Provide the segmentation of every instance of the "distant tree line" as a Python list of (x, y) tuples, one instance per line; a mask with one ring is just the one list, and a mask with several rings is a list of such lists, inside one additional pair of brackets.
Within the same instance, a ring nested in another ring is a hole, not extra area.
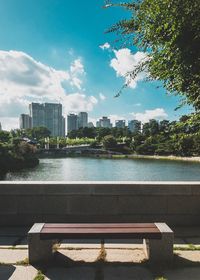
[[(101, 148), (126, 153), (133, 153), (145, 155), (166, 155), (189, 156), (200, 156), (200, 113), (191, 113), (193, 114), (183, 116), (177, 121), (164, 120), (160, 121), (153, 119), (146, 123), (144, 123), (141, 131), (131, 132), (128, 127), (122, 128), (94, 128), (96, 127), (89, 128), (87, 127), (74, 130), (69, 133), (67, 138), (63, 137), (58, 138), (50, 136), (50, 132), (46, 127), (41, 127), (24, 130), (13, 130), (10, 132), (0, 132), (0, 158), (2, 157), (3, 153), (21, 155), (21, 150), (25, 149), (26, 145), (27, 144), (19, 139), (26, 137), (36, 140), (39, 147), (44, 148), (48, 136), (49, 140), (49, 144), (50, 148), (56, 148), (58, 144), (60, 148), (66, 147), (66, 146), (87, 144), (94, 148)], [(32, 153), (34, 152), (27, 148), (26, 156), (34, 154)]]
[(196, 113), (189, 115), (185, 115), (180, 118), (179, 121), (172, 121), (166, 120), (158, 121), (153, 119), (143, 125), (142, 131), (132, 132), (126, 127), (124, 128), (79, 128), (81, 129), (69, 133), (69, 137), (73, 139), (85, 137), (95, 138), (97, 143), (103, 143), (104, 147), (116, 149), (117, 143), (124, 142), (130, 153), (144, 154), (149, 155), (170, 155), (185, 156), (200, 155), (200, 114)]

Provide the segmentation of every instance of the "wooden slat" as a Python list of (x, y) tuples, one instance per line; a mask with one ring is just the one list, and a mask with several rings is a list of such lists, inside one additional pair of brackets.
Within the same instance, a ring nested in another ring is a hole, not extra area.
[(80, 224), (74, 223), (69, 223), (61, 224), (57, 223), (59, 224), (46, 224), (45, 223), (44, 228), (55, 228), (53, 227), (60, 228), (88, 228), (86, 227), (91, 228), (91, 227), (96, 228), (102, 227), (109, 228), (117, 227), (128, 228), (126, 227), (131, 228), (135, 227), (138, 228), (157, 228), (155, 224), (153, 223), (78, 223)]
[(112, 239), (137, 238), (150, 238), (159, 239), (161, 238), (161, 234), (159, 230), (154, 223), (113, 223), (109, 224), (103, 223), (95, 223), (73, 224), (45, 224), (40, 234), (41, 239), (61, 238), (72, 239), (104, 239), (108, 238)]
[(158, 232), (159, 234), (159, 230), (155, 228), (156, 229), (150, 228), (152, 229), (146, 228), (109, 228), (111, 229), (107, 228), (61, 228), (63, 229), (57, 228), (45, 228), (40, 232), (43, 233), (81, 233), (104, 233), (153, 233)]
[(150, 239), (161, 239), (162, 235), (158, 232), (152, 233), (146, 232), (148, 233), (141, 232), (143, 233), (129, 233), (131, 232), (125, 233), (117, 233), (119, 232), (113, 233), (94, 233), (88, 232), (90, 233), (67, 233), (69, 234), (63, 233), (41, 233), (40, 235), (40, 239), (44, 240), (55, 239), (67, 239), (72, 240), (79, 239), (91, 239), (89, 240), (96, 239), (101, 239), (99, 240), (106, 239), (141, 239), (145, 238)]

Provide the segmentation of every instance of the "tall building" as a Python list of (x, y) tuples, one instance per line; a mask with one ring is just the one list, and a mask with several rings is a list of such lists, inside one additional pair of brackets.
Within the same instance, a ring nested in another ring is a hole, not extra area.
[(67, 131), (68, 133), (72, 131), (73, 130), (77, 130), (78, 128), (78, 116), (75, 114), (69, 114), (67, 117)]
[(66, 134), (64, 133), (63, 132), (63, 121), (62, 110), (62, 106), (61, 104), (51, 103), (46, 103), (42, 104), (36, 103), (32, 103), (29, 105), (30, 115), (32, 119), (32, 127), (47, 127), (50, 131), (51, 132), (51, 136), (63, 136)]
[(125, 128), (126, 122), (125, 124), (125, 120), (116, 120), (115, 123), (115, 127), (120, 128)]
[(30, 115), (26, 114), (21, 114), (20, 117), (20, 129), (25, 129), (32, 128), (32, 117), (31, 119)]
[(83, 128), (88, 126), (88, 113), (86, 112), (80, 112), (78, 115), (78, 128), (82, 128), (81, 127)]
[(65, 137), (66, 133), (66, 127), (65, 123), (65, 119), (62, 115), (62, 136)]
[(32, 127), (45, 127), (45, 111), (44, 104), (35, 103), (31, 103), (29, 106), (29, 109), (30, 115), (32, 119)]
[(0, 131), (2, 131), (2, 126), (0, 121)]
[(60, 104), (49, 103), (45, 103), (44, 105), (45, 119), (45, 125), (51, 132), (51, 136), (63, 136), (62, 123), (62, 105)]
[(132, 133), (136, 133), (141, 131), (141, 122), (137, 120), (130, 120), (132, 121), (128, 121), (128, 128)]
[(99, 122), (98, 120), (96, 124), (98, 126), (96, 127), (108, 128), (112, 128), (112, 125), (110, 119), (107, 117), (103, 116), (100, 120), (99, 118)]

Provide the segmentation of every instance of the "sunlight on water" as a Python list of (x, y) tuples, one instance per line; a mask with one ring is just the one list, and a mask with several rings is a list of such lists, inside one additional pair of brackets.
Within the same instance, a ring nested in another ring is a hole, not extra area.
[(200, 163), (161, 160), (127, 159), (106, 159), (84, 158), (69, 158), (51, 159), (40, 159), (40, 164), (36, 168), (8, 174), (4, 180), (11, 180), (50, 181), (104, 181), (200, 181)]

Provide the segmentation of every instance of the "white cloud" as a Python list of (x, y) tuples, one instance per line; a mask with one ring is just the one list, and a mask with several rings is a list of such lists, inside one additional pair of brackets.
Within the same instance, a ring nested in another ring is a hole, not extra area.
[(132, 54), (130, 49), (126, 48), (125, 48), (118, 50), (114, 50), (115, 58), (113, 58), (110, 62), (110, 66), (116, 71), (116, 75), (119, 77), (124, 77), (126, 83), (129, 82), (128, 86), (133, 89), (136, 88), (138, 82), (143, 80), (146, 76), (144, 72), (139, 74), (135, 77), (135, 79), (130, 80), (130, 75), (128, 75), (128, 73), (133, 71), (140, 62), (145, 60), (147, 59), (147, 55), (143, 52), (139, 52), (139, 51), (134, 54)]
[(145, 112), (143, 113), (131, 113), (131, 114), (134, 118), (135, 119), (136, 119), (142, 122), (143, 123), (147, 122), (151, 119), (155, 119), (160, 120), (167, 118), (168, 116), (167, 114), (163, 108), (157, 108), (153, 110), (145, 110)]
[(99, 46), (102, 50), (109, 49), (111, 47), (109, 43), (107, 42), (104, 44)]
[[(14, 118), (18, 118), (21, 113), (28, 113), (28, 105), (32, 102), (59, 102), (63, 104), (65, 113), (76, 109), (77, 108), (82, 110), (91, 111), (97, 103), (98, 101), (95, 97), (86, 95), (81, 93), (83, 91), (82, 86), (85, 73), (84, 66), (80, 58), (74, 60), (69, 69), (65, 71), (61, 70), (57, 70), (34, 59), (29, 55), (23, 52), (17, 51), (0, 51), (0, 120), (5, 127), (8, 122), (8, 118)], [(66, 85), (68, 89), (71, 85), (71, 87), (80, 91), (73, 93), (66, 92)], [(11, 128), (15, 128), (19, 127), (18, 122), (14, 121), (10, 119), (10, 124), (16, 125)]]
[(85, 73), (84, 67), (80, 58), (74, 61), (70, 67), (71, 81), (71, 85), (77, 87), (80, 91), (82, 88), (81, 89), (82, 84), (82, 76), (86, 74)]
[(93, 118), (89, 116), (88, 117), (88, 122), (92, 122), (95, 127), (96, 125), (96, 121), (97, 123), (98, 118)]
[(11, 129), (15, 128), (19, 128), (19, 118), (15, 117), (16, 118), (10, 117), (2, 117), (4, 118), (0, 118), (0, 121), (2, 126), (2, 130), (10, 131)]
[(73, 112), (77, 113), (81, 111), (88, 111), (86, 112), (92, 111), (94, 107), (98, 102), (98, 101), (94, 96), (90, 96), (88, 97), (84, 94), (76, 93), (72, 93), (74, 94), (68, 94), (62, 101), (62, 103), (64, 107), (64, 113), (66, 114), (72, 111)]
[(100, 100), (104, 101), (106, 98), (106, 96), (101, 93), (99, 93), (99, 96)]

